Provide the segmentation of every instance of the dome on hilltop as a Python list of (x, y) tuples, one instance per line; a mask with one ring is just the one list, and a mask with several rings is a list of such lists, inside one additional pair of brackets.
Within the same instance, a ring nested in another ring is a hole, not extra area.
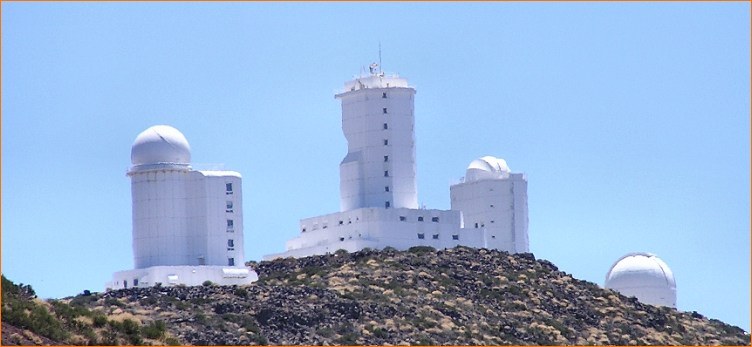
[(509, 178), (510, 170), (505, 160), (491, 156), (484, 156), (484, 157), (474, 160), (470, 163), (466, 171), (465, 182), (477, 181), (479, 180), (490, 179)]
[(647, 253), (629, 253), (616, 261), (611, 267), (606, 275), (605, 288), (612, 289), (626, 296), (633, 296), (644, 303), (661, 306), (676, 307), (676, 286), (674, 276), (668, 265), (655, 255)]
[(185, 166), (189, 164), (191, 159), (191, 155), (189, 143), (183, 134), (178, 130), (170, 126), (164, 125), (157, 125), (149, 128), (140, 133), (136, 138), (132, 146), (131, 153), (131, 161), (134, 166), (161, 164), (176, 164)]

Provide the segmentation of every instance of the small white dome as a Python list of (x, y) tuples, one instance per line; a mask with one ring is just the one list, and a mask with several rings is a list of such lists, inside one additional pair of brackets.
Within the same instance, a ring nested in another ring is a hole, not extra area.
[(477, 181), (479, 180), (490, 179), (509, 178), (510, 170), (505, 160), (491, 156), (484, 156), (484, 157), (474, 160), (470, 163), (466, 171), (465, 182)]
[(131, 161), (134, 167), (144, 165), (166, 164), (186, 166), (190, 163), (191, 158), (190, 147), (188, 142), (184, 135), (178, 130), (170, 126), (164, 125), (157, 125), (149, 128), (140, 133), (136, 138), (132, 146), (131, 153)]
[(676, 286), (674, 276), (668, 265), (655, 255), (647, 253), (629, 253), (616, 261), (611, 267), (606, 276), (605, 288), (616, 290), (626, 296), (633, 296), (643, 303), (676, 308)]

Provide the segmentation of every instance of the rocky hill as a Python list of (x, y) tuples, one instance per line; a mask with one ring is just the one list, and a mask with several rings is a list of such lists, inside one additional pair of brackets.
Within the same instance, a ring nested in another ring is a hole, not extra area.
[[(695, 313), (646, 305), (591, 283), (575, 279), (546, 260), (537, 260), (530, 254), (511, 255), (497, 251), (460, 248), (437, 251), (430, 248), (417, 247), (403, 253), (395, 250), (369, 251), (251, 263), (259, 273), (260, 281), (246, 287), (229, 286), (171, 287), (120, 290), (79, 296), (48, 305), (69, 334), (57, 336), (57, 341), (68, 344), (152, 344), (233, 345), (240, 344), (309, 345), (330, 344), (491, 345), (514, 344), (558, 345), (562, 344), (673, 345), (750, 345), (750, 336), (741, 329)], [(5, 284), (2, 321), (6, 323)], [(3, 346), (9, 341), (3, 325)]]

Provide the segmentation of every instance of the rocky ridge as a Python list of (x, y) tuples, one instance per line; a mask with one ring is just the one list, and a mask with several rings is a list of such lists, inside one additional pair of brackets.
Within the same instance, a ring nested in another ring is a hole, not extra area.
[[(167, 342), (197, 345), (238, 345), (242, 344), (307, 345), (399, 344), (408, 345), (560, 345), (564, 344), (635, 345), (750, 345), (750, 336), (741, 329), (696, 313), (646, 305), (591, 283), (575, 279), (548, 261), (535, 259), (532, 254), (511, 255), (504, 252), (460, 247), (437, 251), (423, 246), (402, 252), (391, 249), (380, 251), (367, 250), (355, 253), (338, 252), (331, 255), (250, 263), (259, 273), (260, 281), (249, 286), (230, 286), (170, 287), (120, 290), (70, 299), (94, 313), (105, 316), (108, 321), (131, 321), (142, 327), (153, 326), (158, 322), (164, 325), (166, 331), (154, 340), (146, 339), (139, 342), (162, 344)], [(133, 343), (122, 339), (115, 342)]]

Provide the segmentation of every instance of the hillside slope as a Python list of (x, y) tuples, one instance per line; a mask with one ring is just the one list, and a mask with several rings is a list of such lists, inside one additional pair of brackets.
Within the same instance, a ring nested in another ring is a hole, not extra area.
[(165, 327), (165, 332), (143, 343), (177, 342), (197, 345), (286, 344), (413, 344), (492, 345), (509, 344), (637, 344), (684, 345), (701, 344), (750, 345), (750, 336), (741, 329), (700, 315), (646, 305), (591, 283), (574, 279), (545, 260), (535, 260), (531, 254), (510, 255), (504, 252), (461, 248), (439, 251), (427, 248), (415, 248), (405, 252), (391, 250), (359, 252), (252, 263), (259, 273), (260, 281), (248, 287), (216, 286), (131, 289), (91, 295), (86, 300), (74, 299), (89, 310), (106, 316), (108, 321), (134, 321), (143, 329), (160, 324)]

